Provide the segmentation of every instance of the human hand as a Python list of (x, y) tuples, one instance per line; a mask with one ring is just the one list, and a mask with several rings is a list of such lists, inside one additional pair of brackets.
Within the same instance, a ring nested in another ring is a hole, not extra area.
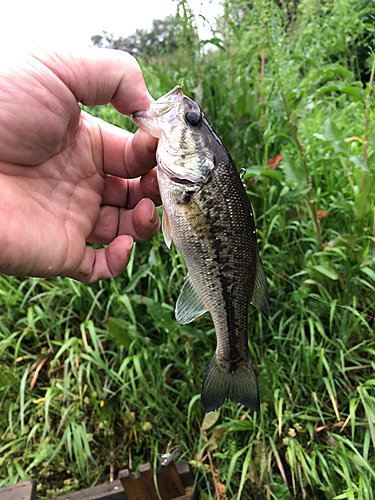
[[(110, 102), (120, 113), (127, 114), (147, 108), (152, 100), (148, 93), (138, 64), (131, 56), (123, 52), (104, 49), (89, 49), (86, 53), (75, 54), (47, 52), (35, 52), (16, 59), (2, 56), (0, 62), (0, 273), (45, 277), (68, 276), (86, 283), (116, 276), (124, 271), (130, 256), (133, 240), (147, 240), (158, 232), (160, 221), (154, 204), (160, 202), (154, 166), (157, 141), (144, 131), (139, 129), (134, 135), (80, 111), (78, 102), (88, 105), (100, 105)], [(95, 250), (85, 242), (108, 244), (106, 248)]]

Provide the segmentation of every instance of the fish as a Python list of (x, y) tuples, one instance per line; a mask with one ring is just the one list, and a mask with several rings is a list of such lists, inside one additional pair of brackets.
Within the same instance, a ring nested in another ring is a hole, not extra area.
[(258, 379), (254, 372), (248, 344), (248, 308), (252, 303), (268, 321), (269, 315), (269, 300), (267, 283), (257, 245), (254, 215), (248, 196), (232, 158), (197, 103), (185, 95), (181, 87), (177, 85), (173, 90), (151, 103), (148, 109), (135, 112), (131, 115), (135, 124), (159, 139), (156, 156), (157, 162), (157, 178), (163, 206), (162, 229), (166, 245), (170, 249), (172, 241), (184, 260), (188, 272), (176, 303), (175, 318), (181, 324), (187, 324), (206, 312), (210, 312), (216, 331), (217, 347), (203, 380), (201, 392), (201, 407), (206, 412), (215, 411), (228, 399), (256, 411), (260, 410)]

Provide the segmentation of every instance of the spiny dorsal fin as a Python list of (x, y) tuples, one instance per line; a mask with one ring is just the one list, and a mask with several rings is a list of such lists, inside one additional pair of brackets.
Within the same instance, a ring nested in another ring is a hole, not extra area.
[(165, 210), (166, 209), (163, 209), (162, 226), (162, 230), (166, 246), (170, 249), (172, 240), (171, 230), (168, 216)]
[(256, 270), (256, 274), (253, 295), (252, 294), (251, 304), (255, 306), (268, 321), (269, 317), (269, 303), (268, 288), (261, 260), (259, 254), (257, 255)]
[(177, 322), (181, 324), (185, 324), (189, 323), (207, 311), (206, 307), (199, 296), (188, 274), (187, 275), (176, 304), (175, 315)]

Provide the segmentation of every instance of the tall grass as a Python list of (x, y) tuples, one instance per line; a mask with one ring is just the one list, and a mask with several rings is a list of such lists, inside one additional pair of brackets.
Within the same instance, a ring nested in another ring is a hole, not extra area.
[[(137, 244), (127, 271), (118, 278), (88, 286), (66, 279), (40, 280), (0, 276), (0, 486), (32, 477), (40, 481), (40, 498), (51, 497), (56, 488), (67, 491), (103, 481), (119, 468), (135, 469), (143, 461), (155, 462), (166, 449), (178, 443), (184, 459), (191, 462), (202, 498), (253, 499), (374, 499), (375, 475), (374, 305), (375, 299), (374, 178), (375, 160), (374, 103), (371, 81), (364, 87), (360, 81), (359, 46), (372, 44), (374, 30), (369, 22), (374, 13), (358, 1), (281, 3), (281, 8), (269, 0), (258, 0), (252, 3), (230, 0), (224, 1), (224, 14), (210, 40), (216, 51), (197, 39), (187, 2), (179, 2), (181, 29), (180, 51), (172, 55), (140, 61), (151, 93), (157, 98), (183, 80), (185, 92), (197, 100), (233, 157), (238, 169), (246, 168), (245, 180), (256, 217), (259, 243), (270, 289), (271, 319), (267, 324), (255, 310), (250, 311), (249, 343), (260, 385), (261, 411), (257, 414), (229, 403), (205, 418), (200, 409), (199, 396), (202, 377), (215, 349), (215, 333), (209, 315), (180, 327), (174, 320), (174, 304), (185, 274), (184, 262), (174, 248), (168, 251), (160, 234), (150, 242)], [(119, 126), (134, 130), (132, 122), (107, 106), (88, 110)], [(368, 50), (368, 69), (373, 68), (374, 55)]]

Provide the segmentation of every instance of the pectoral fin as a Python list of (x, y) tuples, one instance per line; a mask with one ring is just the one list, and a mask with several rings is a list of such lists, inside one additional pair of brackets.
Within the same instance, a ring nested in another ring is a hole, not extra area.
[(256, 274), (253, 295), (252, 294), (251, 304), (255, 306), (268, 321), (269, 317), (269, 303), (268, 288), (261, 260), (259, 254), (257, 255), (256, 270)]
[(208, 311), (203, 302), (199, 296), (193, 284), (190, 279), (189, 275), (187, 275), (176, 304), (175, 316), (178, 323), (183, 324), (189, 323), (201, 315)]
[(204, 214), (199, 206), (192, 196), (189, 196), (186, 202), (179, 204), (184, 214), (185, 219), (189, 227), (193, 232), (199, 239), (208, 239), (211, 234), (210, 230), (210, 226)]
[(162, 225), (162, 230), (166, 246), (170, 249), (172, 240), (172, 238), (169, 220), (167, 213), (164, 208), (163, 210)]

